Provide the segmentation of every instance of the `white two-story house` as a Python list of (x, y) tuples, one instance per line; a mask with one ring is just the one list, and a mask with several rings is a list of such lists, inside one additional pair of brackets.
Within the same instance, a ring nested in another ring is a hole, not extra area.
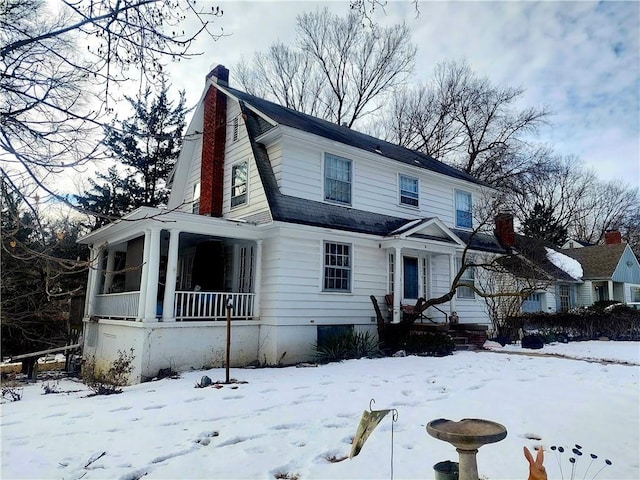
[[(414, 304), (419, 297), (432, 298), (448, 291), (474, 224), (473, 209), (487, 187), (467, 174), (422, 154), (275, 104), (229, 87), (227, 69), (219, 65), (207, 75), (205, 88), (186, 133), (182, 151), (171, 178), (171, 196), (167, 209), (140, 208), (114, 223), (89, 234), (80, 241), (90, 246), (93, 265), (88, 283), (85, 319), (84, 354), (104, 366), (115, 359), (120, 351), (135, 351), (133, 382), (155, 376), (161, 368), (182, 369), (221, 366), (225, 358), (227, 313), (231, 320), (231, 365), (293, 363), (310, 359), (317, 339), (336, 327), (375, 331), (376, 324), (370, 296), (374, 295), (385, 307), (385, 297), (394, 299), (388, 310), (389, 321), (399, 322), (402, 304)], [(454, 299), (426, 313), (435, 321), (445, 322), (449, 313), (456, 310), (461, 322), (488, 324), (484, 303), (470, 288), (459, 288)], [(478, 237), (476, 249), (500, 252), (501, 248), (492, 235)], [(464, 273), (473, 282), (473, 270)]]

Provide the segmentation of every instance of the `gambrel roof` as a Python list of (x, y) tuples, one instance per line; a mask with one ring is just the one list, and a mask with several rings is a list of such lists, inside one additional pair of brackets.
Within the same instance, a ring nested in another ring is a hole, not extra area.
[[(278, 124), (283, 125), (316, 135), (347, 145), (367, 151), (377, 153), (387, 158), (409, 165), (426, 169), (441, 174), (480, 185), (487, 185), (464, 171), (454, 168), (423, 153), (384, 141), (349, 128), (287, 108), (264, 99), (259, 98), (242, 91), (223, 85), (221, 89), (226, 91), (249, 107), (260, 112)], [(254, 133), (258, 136), (273, 127), (263, 117), (257, 116)]]

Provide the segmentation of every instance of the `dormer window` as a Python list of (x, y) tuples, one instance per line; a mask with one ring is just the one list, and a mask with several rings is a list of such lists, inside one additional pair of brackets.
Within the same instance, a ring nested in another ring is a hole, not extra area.
[(401, 174), (399, 176), (400, 204), (402, 205), (414, 207), (419, 207), (419, 179)]
[(324, 199), (328, 201), (347, 205), (351, 205), (352, 187), (352, 161), (347, 159), (326, 153), (325, 155), (324, 168)]
[(248, 165), (246, 161), (233, 165), (232, 169), (231, 184), (231, 208), (248, 203), (247, 202), (247, 184), (248, 178), (247, 174), (248, 170)]
[(455, 192), (455, 225), (459, 228), (472, 229), (472, 195), (468, 192), (457, 190)]

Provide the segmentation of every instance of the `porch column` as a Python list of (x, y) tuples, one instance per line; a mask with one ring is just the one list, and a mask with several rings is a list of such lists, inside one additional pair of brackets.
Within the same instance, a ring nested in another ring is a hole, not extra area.
[(401, 272), (401, 264), (402, 260), (400, 247), (394, 247), (394, 281), (393, 304), (393, 323), (400, 323), (401, 318), (400, 303), (403, 290), (403, 280)]
[(170, 234), (168, 254), (165, 286), (163, 302), (162, 322), (175, 321), (174, 309), (175, 299), (175, 292), (177, 275), (178, 253), (180, 231), (176, 229), (171, 229)]
[(105, 275), (105, 279), (102, 291), (103, 294), (109, 294), (112, 286), (115, 264), (115, 250), (108, 250), (107, 257), (107, 261)]
[[(450, 273), (449, 288), (451, 288), (454, 279), (457, 272), (456, 265), (456, 259), (455, 255), (451, 254), (449, 256), (449, 265)], [(454, 294), (450, 301), (450, 313), (456, 311), (456, 295)]]
[(608, 280), (607, 282), (608, 292), (608, 300), (614, 300), (614, 295), (613, 282), (612, 280)]
[(102, 273), (102, 260), (101, 256), (102, 250), (101, 248), (92, 246), (90, 249), (90, 258), (88, 278), (88, 285), (86, 301), (86, 307), (85, 312), (86, 316), (91, 316), (95, 315), (96, 296), (98, 295), (100, 281), (100, 277)]
[(256, 242), (255, 269), (253, 282), (254, 288), (254, 294), (253, 317), (260, 317), (260, 302), (261, 280), (262, 251), (262, 239), (258, 239)]
[(159, 228), (155, 228), (145, 235), (145, 240), (144, 249), (149, 251), (149, 255), (147, 259), (148, 266), (147, 273), (147, 278), (145, 284), (147, 293), (145, 301), (145, 315), (142, 321), (149, 322), (157, 321), (157, 305), (158, 301), (157, 297), (159, 277), (160, 257), (160, 234), (161, 232)]

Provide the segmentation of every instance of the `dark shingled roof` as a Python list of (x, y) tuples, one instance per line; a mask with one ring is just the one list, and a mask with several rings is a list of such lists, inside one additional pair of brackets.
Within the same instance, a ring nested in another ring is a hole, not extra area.
[[(383, 156), (406, 164), (419, 167), (448, 176), (481, 185), (485, 184), (467, 173), (445, 164), (428, 155), (380, 140), (360, 132), (282, 106), (235, 89), (227, 86), (223, 87), (244, 103), (252, 106), (278, 123), (370, 152), (378, 151)], [(263, 119), (258, 119), (254, 132), (258, 136), (270, 128)]]
[(611, 278), (621, 258), (626, 247), (625, 243), (620, 244), (604, 245), (598, 245), (580, 248), (560, 250), (561, 252), (570, 257), (575, 259), (581, 263), (585, 279), (606, 279)]
[(457, 229), (450, 229), (455, 234), (464, 242), (469, 245), (471, 249), (482, 251), (503, 254), (507, 252), (500, 244), (494, 235), (482, 233), (474, 233), (469, 231)]
[[(546, 248), (550, 248), (557, 251), (559, 250), (551, 244), (543, 240), (515, 234), (515, 250), (519, 253), (538, 269), (545, 274), (552, 278), (560, 281), (573, 282), (580, 280), (574, 278), (566, 272), (555, 265), (548, 259)], [(524, 273), (531, 273), (531, 267), (523, 264), (522, 267), (526, 269)], [(562, 253), (565, 251), (558, 251)]]

